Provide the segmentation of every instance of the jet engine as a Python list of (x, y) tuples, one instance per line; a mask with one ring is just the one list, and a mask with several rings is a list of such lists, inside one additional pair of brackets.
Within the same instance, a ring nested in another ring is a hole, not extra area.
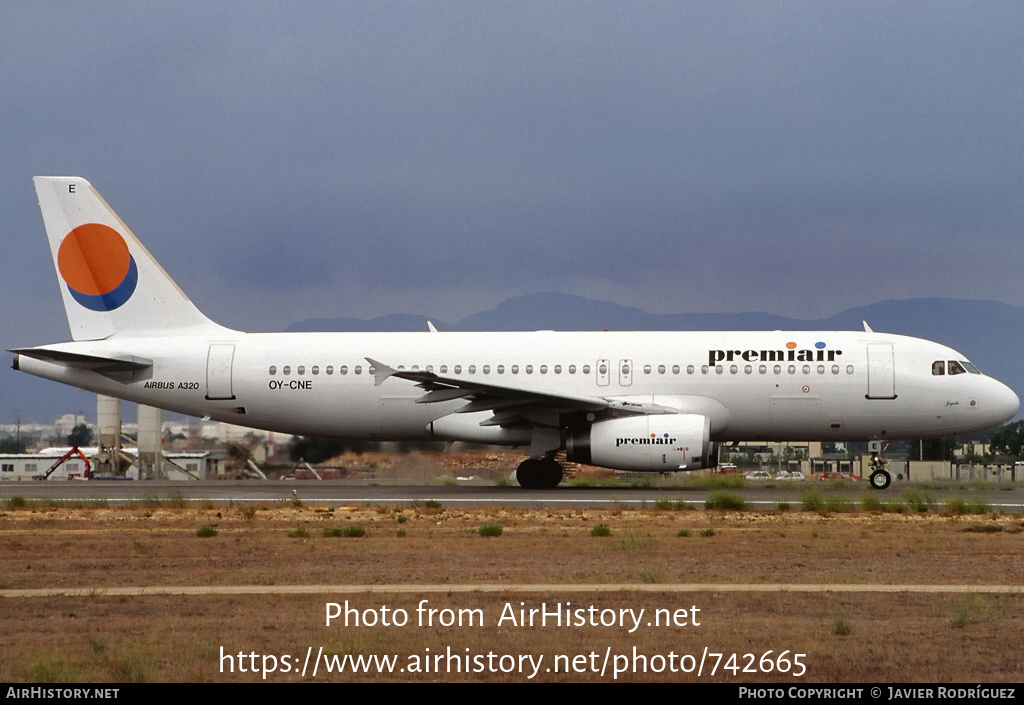
[(710, 442), (710, 418), (699, 414), (666, 414), (633, 416), (596, 421), (587, 428), (568, 432), (566, 438), (567, 460), (574, 462), (624, 470), (643, 471), (677, 471), (713, 467), (717, 465), (717, 444)]

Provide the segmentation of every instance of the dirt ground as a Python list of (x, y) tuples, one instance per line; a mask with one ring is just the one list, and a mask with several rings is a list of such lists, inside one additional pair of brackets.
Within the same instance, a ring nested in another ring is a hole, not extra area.
[[(1020, 517), (919, 514), (688, 511), (451, 509), (436, 506), (323, 508), (312, 506), (219, 507), (156, 503), (118, 508), (5, 508), (0, 514), (0, 622), (4, 629), (1, 681), (254, 681), (304, 681), (771, 681), (784, 683), (881, 681), (962, 682), (1024, 681), (1024, 595), (951, 589), (930, 594), (906, 592), (847, 592), (848, 586), (1024, 586), (1024, 521)], [(267, 587), (285, 594), (21, 596), (17, 590), (165, 586)], [(832, 589), (821, 592), (732, 592), (720, 589), (679, 590), (674, 584), (807, 584)], [(330, 603), (347, 603), (350, 617), (325, 623)], [(328, 586), (373, 586), (374, 592), (343, 593)], [(461, 591), (472, 585), (511, 586), (500, 592)], [(288, 586), (324, 586), (308, 594), (289, 594)], [(501, 536), (481, 536), (483, 525), (500, 525)], [(388, 586), (410, 586), (423, 592), (388, 592)], [(570, 587), (527, 591), (515, 585)], [(608, 536), (590, 535), (599, 524), (608, 527)], [(203, 526), (216, 529), (216, 536), (196, 535)], [(395, 666), (373, 660), (394, 656)]]

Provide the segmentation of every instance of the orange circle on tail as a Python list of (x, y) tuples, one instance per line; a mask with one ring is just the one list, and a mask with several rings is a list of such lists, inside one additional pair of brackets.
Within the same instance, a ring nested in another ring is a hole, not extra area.
[(94, 223), (80, 226), (71, 231), (62, 242), (58, 252), (58, 268), (64, 280), (72, 290), (87, 296), (102, 296), (111, 292), (124, 282), (129, 271), (131, 259), (128, 248), (122, 237), (110, 227)]

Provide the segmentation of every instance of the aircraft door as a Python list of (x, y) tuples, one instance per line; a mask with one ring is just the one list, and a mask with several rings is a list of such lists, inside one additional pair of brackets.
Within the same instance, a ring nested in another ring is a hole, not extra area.
[(206, 400), (230, 400), (234, 399), (232, 383), (232, 371), (235, 346), (231, 344), (211, 344), (209, 348), (206, 379), (207, 387)]
[(610, 362), (606, 359), (601, 359), (597, 361), (596, 370), (596, 380), (598, 386), (608, 386), (610, 379)]
[(892, 344), (873, 344), (867, 344), (868, 370), (868, 387), (866, 398), (871, 399), (895, 399), (895, 376)]
[(632, 360), (620, 360), (619, 367), (619, 380), (620, 386), (630, 386), (632, 382), (633, 368)]

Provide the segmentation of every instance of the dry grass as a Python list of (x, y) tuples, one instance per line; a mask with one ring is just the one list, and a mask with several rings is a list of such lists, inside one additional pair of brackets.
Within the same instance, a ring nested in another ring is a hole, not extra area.
[[(399, 512), (373, 507), (328, 512), (305, 506), (264, 506), (254, 512), (148, 503), (141, 507), (0, 511), (0, 588), (194, 585), (415, 584), (431, 583), (630, 584), (713, 583), (1024, 584), (1020, 517), (985, 518), (931, 514), (782, 513), (406, 508)], [(806, 652), (807, 675), (801, 679), (776, 674), (720, 674), (712, 680), (803, 682), (896, 681), (1022, 682), (1024, 664), (1004, 655), (1021, 652), (1024, 598), (1017, 596), (960, 597), (947, 594), (702, 593), (496, 594), (468, 593), (164, 597), (0, 598), (6, 657), (0, 661), (0, 681), (251, 681), (258, 675), (218, 672), (219, 652), (304, 655), (308, 646), (340, 654), (435, 654), (449, 645), (456, 653), (545, 654), (630, 653), (635, 645), (642, 654), (700, 653), (705, 646), (722, 653)], [(567, 601), (578, 607), (668, 609), (700, 607), (701, 626), (623, 629), (599, 627), (528, 628), (496, 624), (505, 603), (537, 607)], [(487, 619), (483, 628), (324, 626), (324, 602), (348, 600), (361, 609), (404, 608), (413, 616), (421, 599), (438, 608), (480, 609)], [(366, 527), (359, 541), (324, 538), (323, 528)], [(521, 675), (452, 674), (440, 680), (522, 681)], [(632, 674), (627, 680), (696, 681), (695, 674)], [(598, 675), (544, 673), (540, 680), (599, 681)], [(480, 540), (479, 528), (487, 523), (504, 527), (500, 541)], [(380, 680), (375, 677), (319, 674), (316, 680)], [(1001, 531), (977, 534), (963, 529), (980, 524), (1003, 527)], [(590, 536), (593, 527), (609, 525), (612, 539)], [(217, 528), (216, 539), (195, 536), (203, 525)], [(400, 676), (404, 680), (438, 680), (434, 673)], [(294, 674), (276, 674), (268, 681), (302, 680)], [(713, 539), (698, 536), (713, 523)], [(309, 535), (288, 537), (299, 526)], [(395, 536), (398, 516), (405, 536)], [(682, 530), (699, 538), (679, 539)]]

